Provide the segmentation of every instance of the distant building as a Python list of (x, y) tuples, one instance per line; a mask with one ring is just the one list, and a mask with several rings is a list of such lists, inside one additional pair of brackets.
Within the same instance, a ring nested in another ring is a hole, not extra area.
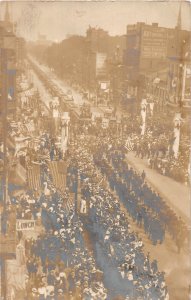
[[(19, 63), (25, 57), (26, 53), (26, 43), (24, 38), (16, 36), (16, 28), (17, 24), (11, 21), (9, 11), (9, 4), (10, 3), (6, 2), (6, 6), (5, 11), (4, 20), (0, 20), (0, 47), (7, 47), (11, 48), (15, 51), (15, 55), (16, 55), (15, 59), (17, 63), (17, 68)], [(11, 41), (11, 46), (10, 44)]]
[[(5, 87), (6, 84), (8, 105), (7, 104), (8, 113), (12, 113), (15, 111), (16, 105), (16, 64), (17, 60), (16, 51), (16, 43), (17, 39), (14, 33), (14, 28), (13, 24), (10, 20), (8, 6), (8, 1), (6, 4), (6, 8), (5, 12), (4, 19), (3, 21), (0, 21), (0, 46), (1, 50), (0, 55), (0, 72), (1, 80), (0, 87), (1, 103), (3, 103), (3, 99), (7, 96), (4, 95)], [(5, 66), (6, 65), (7, 73), (5, 76)]]
[(123, 56), (123, 52), (125, 48), (125, 36), (110, 36), (107, 31), (100, 28), (89, 27), (86, 34), (86, 53), (84, 58), (84, 62), (83, 66), (84, 72), (83, 71), (85, 82), (86, 80), (86, 86), (91, 89), (95, 88), (96, 84), (101, 80), (105, 81), (110, 79), (110, 72), (113, 67), (111, 67), (111, 64), (118, 59), (121, 61)]
[(94, 52), (107, 53), (108, 51), (108, 45), (109, 33), (104, 30), (100, 28), (97, 28), (89, 27), (86, 33), (87, 44), (88, 42), (90, 49), (90, 50)]
[(123, 60), (126, 70), (127, 77), (130, 83), (134, 83), (138, 85), (139, 83), (144, 81), (144, 77), (151, 77), (153, 72), (153, 78), (157, 77), (157, 73), (162, 71), (163, 75), (163, 79), (167, 80), (168, 73), (169, 67), (169, 58), (176, 58), (182, 55), (183, 44), (185, 43), (185, 40), (190, 40), (190, 32), (185, 30), (181, 30), (181, 10), (179, 13), (177, 25), (175, 28), (169, 28), (159, 27), (157, 23), (152, 23), (152, 25), (145, 24), (144, 22), (139, 22), (134, 25), (127, 25), (126, 45), (126, 49), (124, 52), (124, 56)]
[(177, 33), (175, 29), (171, 29), (160, 27), (159, 28), (157, 23), (153, 23), (152, 25), (148, 25), (144, 23), (138, 23), (135, 25), (127, 25), (127, 40), (126, 51), (124, 59), (125, 63), (128, 67), (132, 67), (134, 72), (142, 73), (146, 73), (148, 71), (160, 69), (167, 66), (168, 62), (168, 56), (176, 56), (177, 54), (178, 43), (181, 41), (177, 41)]

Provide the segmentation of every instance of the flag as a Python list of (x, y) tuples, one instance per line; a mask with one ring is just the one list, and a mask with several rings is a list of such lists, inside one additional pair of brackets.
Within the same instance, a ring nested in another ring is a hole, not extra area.
[(127, 140), (125, 146), (125, 147), (128, 151), (132, 151), (134, 147), (134, 145), (132, 141), (131, 140)]
[(36, 138), (34, 138), (30, 141), (29, 142), (28, 147), (33, 149), (40, 144), (40, 139)]
[(65, 192), (66, 182), (66, 176), (65, 174), (60, 172), (60, 163), (63, 163), (59, 161), (49, 161), (49, 168), (53, 179), (53, 183), (57, 189), (58, 189), (63, 193)]
[(63, 208), (64, 209), (66, 213), (70, 213), (69, 212), (73, 207), (74, 209), (74, 193), (71, 193), (68, 199), (64, 201)]
[(32, 122), (28, 122), (30, 123), (25, 124), (26, 128), (27, 128), (28, 132), (33, 132), (35, 130), (34, 123)]
[(37, 164), (33, 165), (29, 168), (28, 168), (27, 172), (27, 176), (28, 184), (29, 188), (33, 190), (40, 190), (41, 188), (40, 171), (40, 165), (35, 165)]

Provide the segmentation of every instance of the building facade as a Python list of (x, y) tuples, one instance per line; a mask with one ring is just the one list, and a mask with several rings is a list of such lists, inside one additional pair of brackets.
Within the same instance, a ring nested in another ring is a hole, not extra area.
[[(140, 88), (140, 80), (142, 84), (142, 90), (145, 90), (146, 88), (143, 83), (146, 80), (147, 76), (152, 77), (153, 75), (153, 80), (157, 77), (158, 73), (163, 72), (163, 80), (165, 80), (167, 85), (167, 80), (169, 69), (169, 59), (172, 58), (176, 59), (176, 58), (181, 56), (183, 51), (183, 44), (190, 39), (190, 34), (187, 30), (182, 30), (181, 27), (180, 14), (179, 16), (176, 28), (169, 28), (159, 27), (157, 22), (150, 25), (146, 24), (143, 22), (139, 22), (134, 25), (128, 25), (127, 28), (126, 45), (126, 49), (124, 52), (124, 63), (126, 70), (128, 80), (130, 85), (134, 85)], [(142, 94), (140, 92), (140, 97)]]

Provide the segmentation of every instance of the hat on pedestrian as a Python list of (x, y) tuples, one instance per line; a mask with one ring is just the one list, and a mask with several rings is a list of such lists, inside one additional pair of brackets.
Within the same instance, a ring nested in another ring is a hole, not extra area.
[(62, 277), (66, 278), (66, 274), (63, 272), (62, 271), (59, 275), (61, 276), (59, 277)]
[(51, 291), (50, 294), (50, 296), (54, 296), (54, 291)]

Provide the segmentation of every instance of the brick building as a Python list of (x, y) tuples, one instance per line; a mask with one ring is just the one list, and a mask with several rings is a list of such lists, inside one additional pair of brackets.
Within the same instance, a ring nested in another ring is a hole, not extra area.
[[(162, 80), (167, 86), (169, 71), (169, 63), (172, 58), (175, 60), (183, 55), (184, 49), (185, 40), (188, 44), (190, 40), (190, 32), (181, 29), (181, 11), (180, 9), (176, 28), (169, 28), (159, 27), (157, 23), (152, 23), (152, 25), (145, 24), (144, 22), (139, 22), (134, 25), (127, 25), (126, 48), (124, 52), (124, 57), (123, 59), (126, 71), (127, 77), (129, 81), (129, 85), (137, 86), (139, 89), (144, 90), (146, 88), (145, 83), (148, 77), (153, 79), (157, 77), (162, 73)], [(143, 91), (141, 91), (139, 96), (141, 97)]]

